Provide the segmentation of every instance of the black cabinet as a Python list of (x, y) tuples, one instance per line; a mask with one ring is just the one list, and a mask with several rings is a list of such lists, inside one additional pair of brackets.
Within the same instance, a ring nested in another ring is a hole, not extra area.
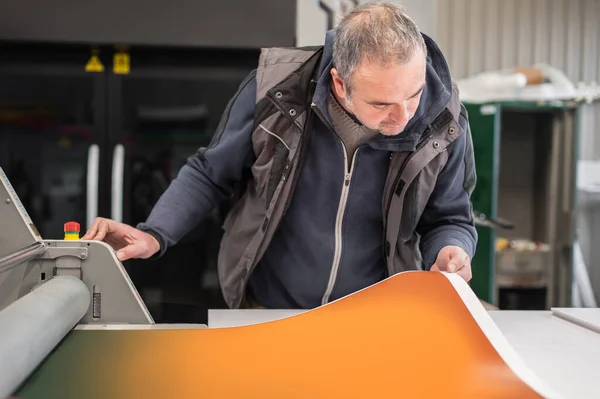
[[(91, 54), (88, 46), (20, 45), (0, 46), (0, 162), (44, 238), (61, 238), (63, 222), (74, 220), (80, 222), (84, 231), (97, 216), (109, 217), (133, 225), (145, 220), (153, 206), (190, 155), (209, 143), (227, 103), (243, 79), (257, 64), (258, 50), (175, 49), (154, 47), (128, 50), (132, 66), (128, 74), (115, 74), (112, 69), (113, 47), (99, 48), (100, 59), (105, 67), (103, 72), (85, 72), (85, 66)], [(224, 209), (219, 208), (159, 260), (129, 260), (124, 264), (157, 322), (206, 322), (206, 309), (225, 307), (219, 288), (216, 266)]]
[[(99, 209), (98, 199), (105, 194), (100, 192), (105, 186), (105, 176), (101, 176), (100, 154), (106, 139), (106, 89), (104, 77), (85, 73), (84, 69), (77, 67), (77, 54), (67, 51), (55, 59), (38, 56), (21, 56), (10, 48), (3, 48), (0, 57), (0, 164), (7, 174), (43, 237), (48, 238), (63, 238), (63, 222), (70, 220), (79, 220), (83, 226), (88, 219), (97, 216)], [(80, 61), (85, 63), (85, 54)]]

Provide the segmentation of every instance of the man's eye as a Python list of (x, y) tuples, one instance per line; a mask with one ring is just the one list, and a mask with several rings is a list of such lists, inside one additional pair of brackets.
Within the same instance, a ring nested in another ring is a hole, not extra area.
[(373, 107), (379, 110), (383, 110), (387, 108), (388, 107), (390, 106), (386, 104), (373, 104)]

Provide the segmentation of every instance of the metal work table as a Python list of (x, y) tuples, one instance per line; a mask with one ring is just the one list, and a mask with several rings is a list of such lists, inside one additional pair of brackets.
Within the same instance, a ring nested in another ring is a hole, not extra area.
[[(600, 334), (582, 326), (556, 316), (550, 311), (488, 311), (491, 317), (513, 347), (519, 354), (527, 365), (545, 382), (566, 398), (582, 399), (587, 398), (600, 398), (600, 380), (598, 376), (600, 369)], [(303, 312), (295, 310), (256, 310), (209, 310), (208, 319), (208, 328), (232, 327), (267, 322), (297, 315)], [(561, 309), (562, 313), (577, 312), (579, 309)]]

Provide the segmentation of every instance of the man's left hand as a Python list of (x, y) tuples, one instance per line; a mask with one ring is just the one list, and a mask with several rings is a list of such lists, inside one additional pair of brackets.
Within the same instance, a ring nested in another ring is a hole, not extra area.
[(467, 283), (472, 277), (471, 265), (470, 258), (464, 250), (457, 246), (445, 246), (439, 252), (437, 258), (430, 270), (433, 271), (445, 271), (451, 273), (456, 273), (461, 276)]

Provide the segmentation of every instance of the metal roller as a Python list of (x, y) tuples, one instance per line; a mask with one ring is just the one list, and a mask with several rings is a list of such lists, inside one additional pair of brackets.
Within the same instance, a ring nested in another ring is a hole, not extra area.
[(9, 397), (66, 335), (81, 319), (87, 312), (90, 302), (90, 294), (85, 284), (74, 276), (56, 276), (10, 305), (0, 312), (0, 398)]

